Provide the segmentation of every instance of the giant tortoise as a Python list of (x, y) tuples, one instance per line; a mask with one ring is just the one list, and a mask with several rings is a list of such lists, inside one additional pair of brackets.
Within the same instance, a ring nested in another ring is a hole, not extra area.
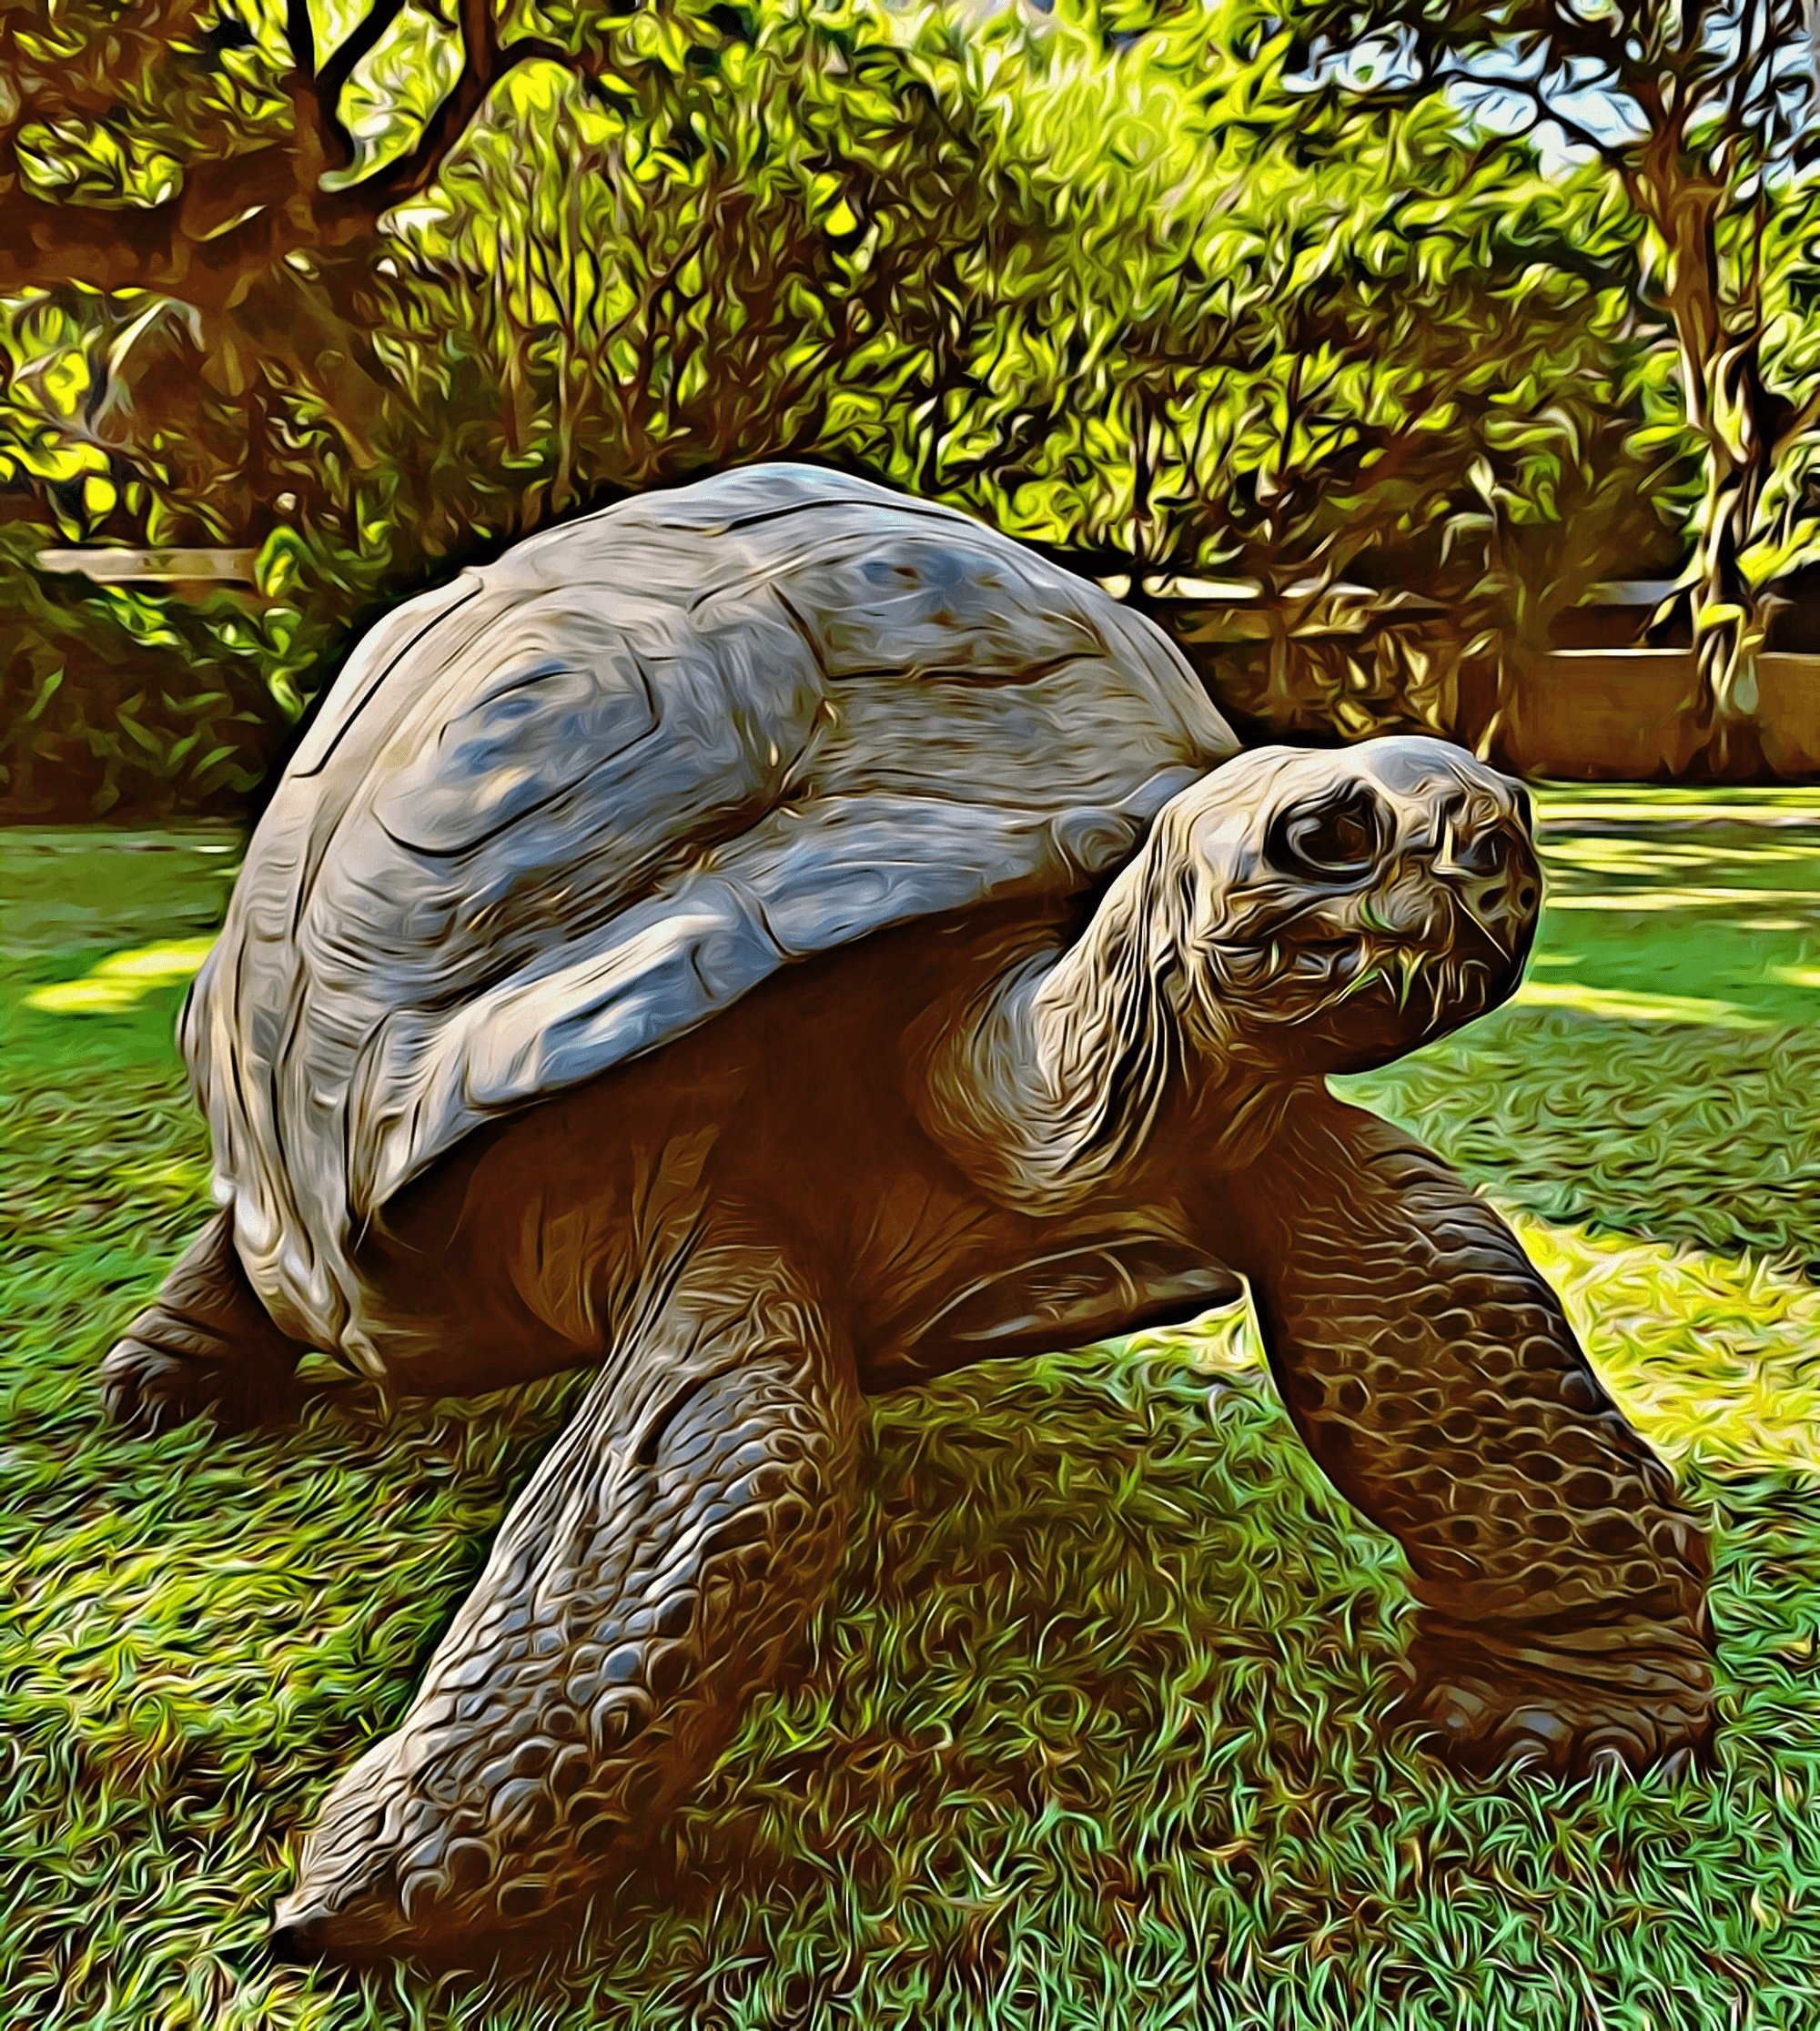
[(1403, 1547), (1418, 1603), (1403, 1712), (1469, 1768), (1684, 1763), (1711, 1727), (1704, 1541), (1583, 1359), (1559, 1304), (1498, 1218), (1431, 1153), (1327, 1093), (1323, 1074), (1380, 1065), (1494, 1005), (1518, 983), (1540, 904), (1524, 793), (1452, 745), (1400, 736), (1332, 753), (1241, 746), (1161, 632), (1099, 591), (959, 513), (819, 470), (779, 464), (640, 498), (541, 534), (396, 610), (359, 645), (276, 790), (183, 1016), (182, 1045), (214, 1137), (217, 1212), (103, 1367), (109, 1410), (148, 1429), (209, 1407), (227, 1419), (279, 1399), (303, 1349), (331, 1350), (395, 1392), (475, 1392), (591, 1363), (599, 1376), (511, 1511), (402, 1723), (339, 1777), (307, 1841), (275, 1937), (288, 1952), (384, 1953), (494, 1931), (584, 1892), (698, 1779), (800, 1633), (843, 1551), (862, 1399), (975, 1361), (1184, 1319), (1249, 1288), (1275, 1375), (1300, 1438), (1349, 1502)]

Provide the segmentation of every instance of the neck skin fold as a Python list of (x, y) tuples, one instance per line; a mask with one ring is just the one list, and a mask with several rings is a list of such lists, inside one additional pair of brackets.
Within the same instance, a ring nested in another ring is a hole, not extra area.
[(1117, 877), (1081, 937), (1058, 955), (1042, 954), (1013, 965), (951, 1026), (943, 1025), (925, 1065), (925, 1125), (994, 1196), (1027, 1210), (1056, 1214), (1086, 1201), (1125, 1169), (1156, 1123), (1175, 1071), (1189, 1055), (1176, 1001), (1183, 975), (1177, 914), (1159, 890), (1159, 861), (1152, 844)]

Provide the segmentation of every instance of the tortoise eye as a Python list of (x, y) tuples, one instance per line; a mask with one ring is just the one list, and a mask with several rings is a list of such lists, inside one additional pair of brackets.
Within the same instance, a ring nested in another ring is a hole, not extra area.
[(1266, 846), (1267, 858), (1279, 871), (1298, 875), (1354, 876), (1369, 873), (1377, 861), (1380, 836), (1378, 800), (1361, 784), (1316, 806), (1299, 806), (1280, 815), (1271, 827)]

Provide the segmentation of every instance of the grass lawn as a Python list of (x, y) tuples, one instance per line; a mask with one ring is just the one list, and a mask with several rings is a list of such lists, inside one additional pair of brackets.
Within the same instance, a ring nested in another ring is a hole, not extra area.
[(232, 873), (228, 833), (0, 834), (0, 1267), (6, 1328), (0, 1388), (0, 2026), (1321, 2026), (1820, 2029), (1820, 793), (1599, 792), (1543, 797), (1552, 900), (1531, 983), (1511, 1008), (1392, 1071), (1346, 1083), (1451, 1154), (1502, 1205), (1566, 1297), (1601, 1370), (1713, 1521), (1724, 1714), (1716, 1771), (1690, 1782), (1458, 1784), (1380, 1729), (1406, 1596), (1399, 1557), (1327, 1491), (1292, 1437), (1240, 1320), (974, 1373), (873, 1410), (866, 1511), (801, 1682), (761, 1704), (705, 1792), (580, 1937), (511, 1967), (350, 1975), (271, 1965), (261, 1941), (295, 1832), (355, 1749), (392, 1723), (578, 1379), (511, 1399), (409, 1409), (388, 1426), (359, 1392), (326, 1396), (296, 1429), (222, 1440), (207, 1424), (136, 1442), (102, 1425), (91, 1366), (204, 1215), (207, 1147), (179, 1082), (170, 1026)]

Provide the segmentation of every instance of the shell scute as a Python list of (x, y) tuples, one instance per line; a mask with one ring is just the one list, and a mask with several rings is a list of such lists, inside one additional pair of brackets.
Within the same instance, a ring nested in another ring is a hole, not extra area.
[(1014, 551), (1003, 557), (980, 544), (964, 525), (957, 529), (887, 526), (854, 529), (838, 546), (804, 560), (802, 568), (780, 575), (779, 585), (829, 679), (836, 683), (888, 669), (899, 680), (943, 676), (973, 684), (1026, 682), (1037, 671), (1087, 655), (1105, 654), (1105, 642), (1080, 611), (1065, 574), (1025, 568)]
[(464, 573), (446, 585), (430, 590), (399, 605), (365, 635), (344, 668), (331, 695), (291, 760), (288, 773), (300, 778), (317, 774), (326, 766), (342, 740), (375, 697), (387, 677), (431, 630), (446, 623), (456, 609), (470, 604), (483, 589), (477, 574)]
[(392, 778), (377, 807), (380, 822), (399, 844), (430, 854), (453, 854), (470, 850), (576, 785), (585, 776), (618, 759), (658, 725), (658, 716), (644, 673), (633, 658), (621, 656), (603, 665), (581, 666), (556, 658), (541, 658), (526, 669), (508, 671), (490, 692), (460, 712), (410, 763)]

